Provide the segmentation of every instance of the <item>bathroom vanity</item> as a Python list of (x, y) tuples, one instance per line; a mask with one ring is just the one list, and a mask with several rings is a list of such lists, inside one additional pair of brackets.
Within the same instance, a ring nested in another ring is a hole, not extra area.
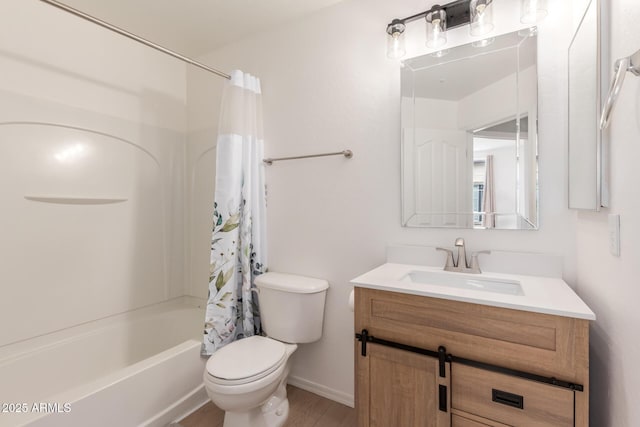
[(397, 264), (385, 264), (351, 281), (355, 284), (355, 326), (356, 406), (359, 426), (444, 426), (467, 427), (490, 426), (588, 426), (589, 321), (595, 319), (594, 315), (562, 279), (487, 273), (475, 274), (447, 273), (438, 268)]

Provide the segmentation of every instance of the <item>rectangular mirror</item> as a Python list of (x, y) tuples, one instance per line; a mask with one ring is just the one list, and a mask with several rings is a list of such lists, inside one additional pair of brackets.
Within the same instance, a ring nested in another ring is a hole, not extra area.
[(406, 60), (401, 71), (402, 183), (402, 226), (498, 229), (538, 229), (537, 72), (537, 40), (536, 27)]
[(569, 76), (568, 80), (569, 148), (569, 207), (574, 209), (597, 210), (602, 206), (606, 206), (606, 195), (602, 190), (607, 187), (603, 185), (602, 133), (599, 128), (599, 117), (601, 109), (601, 62), (599, 0), (590, 0), (569, 46), (568, 57)]

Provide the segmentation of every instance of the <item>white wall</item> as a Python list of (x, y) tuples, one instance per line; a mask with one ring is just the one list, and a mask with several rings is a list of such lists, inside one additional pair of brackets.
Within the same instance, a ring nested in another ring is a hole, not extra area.
[[(640, 270), (640, 220), (640, 188), (636, 181), (640, 146), (640, 79), (628, 74), (619, 97), (608, 134), (611, 142), (610, 161), (610, 208), (598, 213), (579, 213), (577, 223), (577, 284), (579, 293), (596, 314), (597, 318), (591, 329), (591, 426), (635, 426), (640, 418), (640, 371), (637, 364), (640, 359), (640, 342), (638, 338), (640, 288), (639, 284)], [(640, 35), (637, 24), (640, 19), (640, 6), (636, 0), (616, 0), (611, 2), (611, 69), (615, 59), (631, 54), (640, 48)], [(609, 255), (607, 217), (609, 213), (621, 214), (621, 253), (619, 258)], [(584, 10), (584, 1), (574, 1), (577, 16)]]
[[(180, 62), (37, 1), (1, 0), (0, 31), (0, 186), (3, 229), (0, 244), (0, 323), (6, 326), (0, 333), (0, 345), (53, 331), (182, 295), (184, 279), (183, 186), (186, 115), (186, 68)], [(123, 202), (107, 204), (44, 203), (26, 200), (25, 196), (80, 198), (123, 198)], [(36, 122), (16, 125), (8, 122)]]
[[(534, 114), (536, 105), (536, 67), (529, 67), (516, 74), (511, 74), (459, 100), (458, 105), (458, 129), (473, 130), (500, 123), (515, 118), (516, 112), (521, 115)], [(514, 88), (518, 89), (517, 93)]]
[[(563, 23), (571, 8), (564, 2), (550, 2), (551, 14), (541, 27), (539, 36), (540, 102), (540, 177), (541, 212), (540, 231), (416, 229), (401, 228), (400, 185), (400, 70), (397, 62), (385, 59), (385, 25), (395, 17), (410, 15), (427, 7), (422, 1), (347, 0), (311, 16), (233, 44), (204, 56), (202, 60), (223, 69), (239, 68), (259, 76), (262, 81), (267, 156), (283, 156), (353, 149), (354, 159), (326, 158), (277, 163), (267, 168), (270, 269), (329, 279), (331, 286), (327, 300), (324, 335), (318, 343), (300, 346), (294, 357), (292, 376), (319, 385), (320, 389), (346, 400), (353, 394), (353, 320), (347, 305), (350, 279), (384, 262), (386, 244), (396, 243), (452, 246), (455, 237), (465, 237), (470, 248), (538, 252), (565, 256), (565, 279), (574, 282), (574, 215), (566, 209), (566, 50), (570, 33)], [(193, 159), (213, 144), (221, 82), (212, 82), (196, 71), (189, 73), (190, 129), (199, 129), (198, 137), (189, 142), (188, 159)], [(207, 236), (196, 250), (199, 263), (190, 282), (190, 293), (206, 297), (208, 270)], [(518, 29), (518, 2), (496, 2), (497, 34)], [(196, 183), (196, 200), (209, 198), (214, 189), (211, 175), (206, 183)], [(450, 41), (469, 42), (467, 27), (450, 31)], [(410, 23), (411, 33), (423, 38), (423, 25)]]

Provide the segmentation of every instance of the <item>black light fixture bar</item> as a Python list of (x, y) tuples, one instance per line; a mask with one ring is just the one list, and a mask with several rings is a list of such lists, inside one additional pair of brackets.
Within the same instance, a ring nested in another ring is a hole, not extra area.
[(425, 18), (428, 13), (442, 9), (445, 10), (447, 18), (447, 25), (448, 29), (455, 28), (470, 23), (470, 11), (469, 7), (470, 0), (458, 0), (442, 6), (436, 4), (430, 9), (420, 13), (401, 19), (394, 19), (387, 27), (400, 23), (405, 24), (415, 21), (422, 18)]

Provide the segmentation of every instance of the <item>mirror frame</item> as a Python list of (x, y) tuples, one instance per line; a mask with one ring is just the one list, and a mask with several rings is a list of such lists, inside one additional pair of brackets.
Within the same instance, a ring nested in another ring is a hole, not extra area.
[[(602, 101), (605, 97), (604, 91), (608, 86), (608, 68), (603, 65), (608, 63), (607, 56), (603, 48), (605, 44), (605, 23), (603, 2), (599, 0), (589, 0), (580, 17), (580, 21), (573, 35), (567, 51), (567, 156), (567, 185), (568, 189), (567, 200), (568, 209), (592, 211), (600, 211), (600, 209), (609, 205), (607, 177), (608, 173), (607, 167), (608, 161), (608, 141), (604, 133), (599, 126), (600, 116), (602, 109)], [(571, 125), (571, 50), (580, 31), (584, 29), (585, 19), (591, 8), (595, 8), (596, 20), (595, 30), (597, 39), (596, 44), (595, 64), (596, 78), (594, 83), (596, 96), (596, 114), (592, 121), (596, 124), (596, 139), (595, 154), (596, 158), (595, 171), (595, 188), (591, 189), (594, 200), (593, 205), (580, 204), (572, 203), (571, 193), (579, 192), (578, 185), (584, 180), (584, 176), (577, 182), (571, 179), (571, 171), (572, 155), (578, 152), (577, 148), (585, 149), (576, 143), (572, 144)]]
[[(519, 213), (516, 205), (516, 210), (508, 214), (517, 217), (517, 224), (524, 222), (530, 225), (526, 227), (514, 227), (508, 228), (475, 226), (473, 222), (467, 227), (440, 225), (420, 225), (411, 223), (409, 219), (415, 216), (415, 212), (412, 214), (406, 212), (406, 203), (404, 199), (406, 186), (406, 179), (404, 167), (406, 161), (405, 156), (405, 133), (403, 128), (401, 131), (401, 226), (409, 228), (440, 228), (463, 229), (492, 230), (508, 230), (531, 231), (539, 230), (540, 226), (540, 207), (539, 182), (539, 137), (538, 126), (540, 106), (539, 75), (539, 38), (537, 27), (533, 26), (520, 29), (503, 35), (514, 34), (520, 34), (524, 31), (535, 31), (536, 55), (536, 60), (534, 65), (536, 75), (535, 86), (536, 102), (535, 121), (529, 123), (529, 132), (535, 131), (535, 158), (536, 178), (532, 184), (535, 189), (535, 213), (528, 218)], [(523, 111), (515, 111), (515, 119), (522, 118)], [(455, 47), (471, 46), (474, 43), (470, 42)], [(512, 46), (519, 49), (521, 42)], [(521, 89), (517, 85), (514, 90), (517, 92)], [(420, 56), (406, 59), (408, 60), (420, 58)], [(401, 106), (401, 116), (405, 115)], [(529, 120), (529, 113), (524, 115)], [(403, 95), (401, 95), (401, 105), (403, 102)], [(530, 222), (532, 218), (535, 219), (535, 223)], [(517, 195), (523, 190), (518, 190)], [(401, 117), (401, 128), (403, 122)], [(464, 60), (463, 57), (457, 60)], [(470, 152), (468, 155), (474, 155)], [(521, 106), (516, 109), (520, 110)]]

